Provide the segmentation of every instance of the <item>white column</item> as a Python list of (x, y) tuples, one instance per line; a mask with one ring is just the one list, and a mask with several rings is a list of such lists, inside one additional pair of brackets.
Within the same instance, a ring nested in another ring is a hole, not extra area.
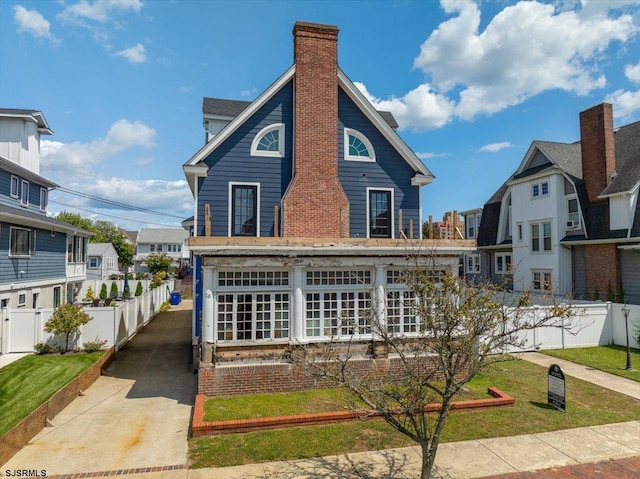
[(381, 327), (384, 327), (386, 320), (386, 295), (385, 291), (386, 277), (386, 270), (384, 265), (377, 265), (375, 273), (374, 294), (373, 300), (374, 302), (377, 321)]
[(291, 333), (291, 339), (301, 341), (304, 337), (304, 299), (303, 295), (304, 273), (304, 266), (293, 266), (293, 302), (292, 313), (293, 315), (291, 323), (292, 328)]
[(203, 323), (202, 327), (203, 331), (203, 343), (214, 343), (215, 334), (214, 327), (215, 329), (214, 312), (214, 296), (211, 290), (207, 289), (204, 294), (203, 311)]

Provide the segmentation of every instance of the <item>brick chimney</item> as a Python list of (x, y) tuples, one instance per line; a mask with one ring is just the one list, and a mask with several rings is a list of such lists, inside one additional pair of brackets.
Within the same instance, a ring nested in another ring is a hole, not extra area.
[(612, 105), (608, 103), (602, 103), (580, 113), (580, 123), (582, 166), (582, 173), (586, 188), (589, 202), (598, 201), (598, 197), (611, 181), (611, 176), (615, 169), (615, 153), (613, 123)]
[(337, 26), (297, 22), (294, 27), (294, 58), (296, 69), (294, 80), (294, 177), (283, 200), (283, 237), (319, 237), (336, 238), (349, 236), (349, 203), (338, 178), (338, 105), (337, 42), (338, 30)]

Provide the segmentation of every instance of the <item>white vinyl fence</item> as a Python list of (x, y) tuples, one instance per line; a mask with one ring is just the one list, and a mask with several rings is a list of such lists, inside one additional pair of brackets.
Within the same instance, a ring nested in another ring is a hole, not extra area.
[[(556, 349), (610, 345), (617, 345), (626, 346), (625, 319), (622, 310), (623, 304), (613, 303), (594, 302), (574, 305), (575, 316), (572, 320), (572, 332), (561, 328), (549, 327), (538, 328), (523, 332), (522, 336), (525, 340), (525, 346), (521, 349), (513, 348), (510, 352)], [(629, 305), (630, 312), (628, 317), (629, 343), (632, 348), (640, 348), (637, 339), (640, 326), (640, 305)], [(536, 314), (534, 306), (531, 313)]]
[[(87, 342), (104, 342), (105, 347), (115, 346), (117, 350), (125, 344), (158, 313), (161, 306), (165, 301), (169, 300), (173, 285), (171, 280), (160, 287), (147, 291), (140, 296), (134, 297), (127, 301), (117, 301), (106, 307), (95, 307), (85, 304), (84, 309), (93, 319), (80, 328), (80, 334), (76, 337), (70, 339), (70, 345), (81, 347)], [(41, 342), (62, 345), (64, 340), (44, 331), (44, 326), (53, 314), (54, 310), (50, 308), (28, 309), (15, 309), (5, 308), (0, 310), (0, 353), (22, 353), (34, 351), (34, 345)]]

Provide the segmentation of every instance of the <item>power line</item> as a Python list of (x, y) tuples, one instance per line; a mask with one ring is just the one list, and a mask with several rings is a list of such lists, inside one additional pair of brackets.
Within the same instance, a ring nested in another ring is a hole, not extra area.
[(55, 191), (60, 191), (65, 193), (82, 197), (107, 204), (119, 207), (126, 210), (134, 210), (149, 213), (156, 215), (170, 217), (174, 218), (183, 219), (183, 217), (164, 212), (157, 211), (145, 208), (118, 202), (116, 201), (91, 195), (64, 187), (58, 187)]
[(63, 206), (83, 211), (101, 216), (105, 216), (122, 220), (136, 223), (153, 225), (157, 226), (172, 227), (176, 228), (175, 224), (164, 224), (145, 221), (136, 220), (129, 218), (122, 217), (108, 214), (100, 212), (100, 213), (84, 208), (72, 205), (67, 204), (53, 200), (49, 200), (49, 203), (54, 203)]

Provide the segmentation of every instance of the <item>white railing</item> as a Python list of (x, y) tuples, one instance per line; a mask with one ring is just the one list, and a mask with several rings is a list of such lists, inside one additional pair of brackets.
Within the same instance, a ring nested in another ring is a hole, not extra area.
[[(159, 287), (148, 291), (137, 297), (133, 296), (129, 301), (117, 301), (108, 306), (95, 307), (88, 305), (84, 306), (85, 310), (93, 319), (80, 328), (80, 334), (72, 339), (73, 347), (83, 347), (84, 343), (97, 341), (104, 342), (105, 347), (115, 346), (117, 350), (125, 344), (158, 313), (162, 304), (169, 300), (173, 285), (172, 280)], [(0, 353), (15, 353), (34, 352), (34, 344), (50, 342), (55, 345), (62, 345), (61, 338), (44, 331), (44, 325), (52, 317), (54, 310), (49, 308), (29, 309), (15, 309), (5, 308), (0, 310)]]

